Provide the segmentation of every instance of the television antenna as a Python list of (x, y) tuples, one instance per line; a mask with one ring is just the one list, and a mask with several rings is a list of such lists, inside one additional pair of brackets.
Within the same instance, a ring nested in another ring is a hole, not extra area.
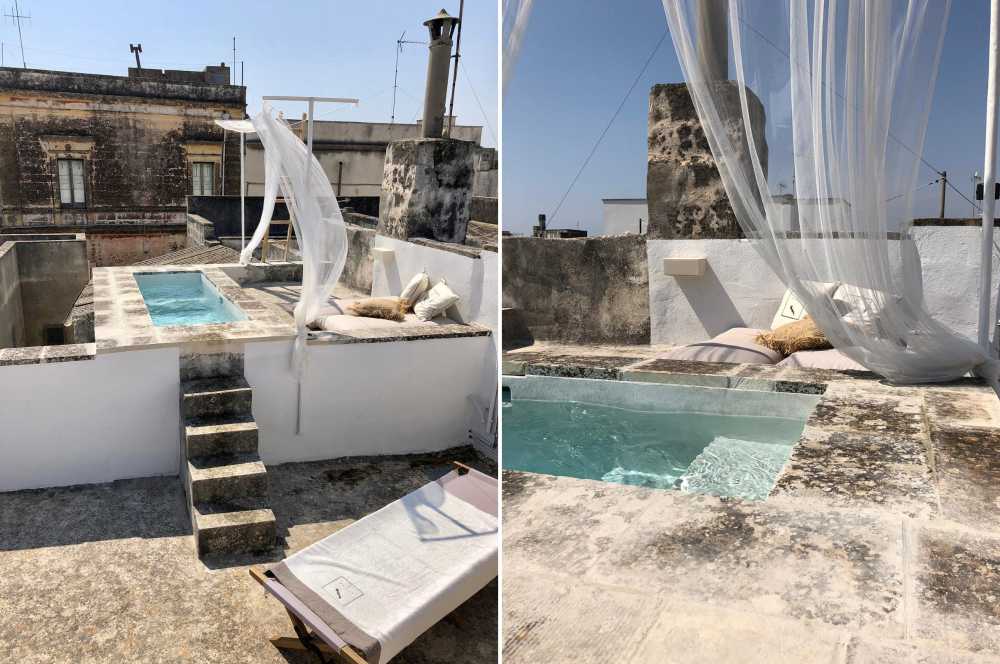
[(135, 44), (129, 44), (130, 52), (135, 55), (136, 63), (136, 68), (141, 70), (140, 54), (142, 53), (142, 47), (141, 43)]
[(26, 69), (26, 63), (24, 53), (21, 19), (30, 19), (31, 15), (22, 15), (19, 10), (18, 1), (14, 0), (13, 8), (10, 13), (3, 15), (6, 17), (11, 18), (12, 22), (16, 23), (17, 27), (21, 53), (22, 57), (22, 66)]
[(395, 71), (394, 75), (393, 96), (390, 124), (394, 124), (395, 116), (396, 97), (398, 88), (398, 70), (399, 56), (403, 49), (403, 44), (411, 44), (415, 45), (420, 44), (425, 44), (428, 42), (416, 41), (411, 41), (405, 40), (406, 31), (404, 30), (400, 37), (396, 42)]

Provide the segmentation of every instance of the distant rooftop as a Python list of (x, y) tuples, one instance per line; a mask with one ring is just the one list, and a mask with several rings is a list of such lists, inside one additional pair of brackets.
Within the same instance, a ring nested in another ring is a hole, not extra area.
[(216, 66), (207, 66), (203, 71), (190, 71), (128, 68), (128, 76), (119, 76), (89, 73), (7, 67), (0, 67), (0, 90), (10, 91), (15, 90), (60, 94), (102, 95), (173, 99), (245, 105), (245, 87), (229, 84), (229, 67), (222, 64)]
[(234, 264), (239, 262), (240, 252), (220, 244), (206, 247), (199, 246), (183, 248), (169, 253), (135, 262), (134, 265), (176, 265), (197, 264), (201, 265)]

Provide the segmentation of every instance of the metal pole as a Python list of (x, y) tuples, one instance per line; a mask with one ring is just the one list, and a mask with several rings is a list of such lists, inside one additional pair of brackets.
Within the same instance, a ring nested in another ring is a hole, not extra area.
[(947, 175), (947, 171), (941, 171), (941, 185), (940, 208), (940, 213), (939, 218), (944, 220), (945, 216), (946, 198), (947, 182), (948, 184)]
[(455, 63), (448, 114), (448, 137), (452, 138), (453, 120), (454, 115), (453, 112), (454, 103), (460, 56), (460, 47), (462, 28), (462, 20), (464, 16), (464, 0), (460, 0), (460, 6), (459, 21), (457, 30), (456, 41), (456, 45), (454, 57)]
[(241, 184), (240, 188), (241, 214), (241, 253), (245, 248), (245, 192), (246, 188), (245, 169), (245, 133), (241, 132), (240, 135), (240, 180)]
[(994, 190), (996, 158), (995, 152), (998, 132), (998, 120), (997, 115), (998, 97), (997, 78), (1000, 67), (1000, 0), (991, 0), (989, 55), (988, 84), (986, 104), (986, 135), (983, 184), (984, 192), (982, 223), (981, 262), (979, 291), (979, 319), (978, 340), (983, 349), (990, 353), (991, 321), (991, 298), (993, 239), (995, 208)]

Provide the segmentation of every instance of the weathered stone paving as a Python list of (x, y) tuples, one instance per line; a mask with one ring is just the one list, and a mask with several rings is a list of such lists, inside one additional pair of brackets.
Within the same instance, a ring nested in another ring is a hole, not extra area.
[[(941, 386), (893, 387), (865, 374), (647, 359), (630, 364), (607, 361), (620, 379), (783, 391), (809, 391), (823, 395), (768, 500), (757, 503), (509, 471), (504, 473), (504, 662), (675, 662), (827, 664), (1000, 664), (1000, 399), (973, 380)], [(561, 347), (556, 355), (536, 346), (534, 358), (517, 351), (506, 354), (506, 370), (531, 375), (533, 363), (563, 367), (561, 376), (578, 376), (571, 350)], [(591, 371), (602, 364), (589, 353), (579, 364)]]
[[(0, 494), (0, 661), (23, 664), (77, 662), (165, 662), (267, 664), (308, 664), (316, 660), (306, 655), (277, 651), (269, 642), (270, 637), (293, 634), (282, 606), (264, 593), (248, 574), (248, 565), (273, 562), (345, 526), (448, 471), (452, 458), (494, 473), (495, 467), (466, 447), (437, 454), (354, 458), (268, 467), (271, 506), (278, 521), (280, 547), (268, 555), (200, 561), (193, 545), (183, 489), (175, 476)], [(414, 664), (447, 663), (478, 664), (497, 661), (498, 584), (494, 581), (404, 650), (393, 662)]]

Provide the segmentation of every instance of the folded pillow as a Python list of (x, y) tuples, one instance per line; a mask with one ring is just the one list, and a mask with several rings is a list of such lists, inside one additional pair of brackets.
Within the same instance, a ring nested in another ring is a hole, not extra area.
[(425, 294), (414, 306), (414, 312), (419, 319), (425, 321), (429, 321), (443, 314), (450, 307), (459, 301), (460, 297), (449, 288), (444, 280), (442, 280)]
[(406, 306), (401, 298), (391, 297), (376, 297), (357, 300), (348, 307), (348, 313), (355, 316), (391, 320), (399, 322), (405, 320)]
[(802, 319), (779, 327), (769, 332), (763, 333), (757, 336), (755, 341), (763, 346), (779, 352), (787, 356), (799, 351), (828, 349), (833, 347), (821, 329), (815, 323), (811, 317), (807, 315)]
[(400, 295), (400, 299), (404, 301), (406, 310), (411, 310), (413, 306), (424, 292), (428, 289), (429, 283), (429, 277), (426, 272), (421, 272), (414, 276), (403, 289)]

